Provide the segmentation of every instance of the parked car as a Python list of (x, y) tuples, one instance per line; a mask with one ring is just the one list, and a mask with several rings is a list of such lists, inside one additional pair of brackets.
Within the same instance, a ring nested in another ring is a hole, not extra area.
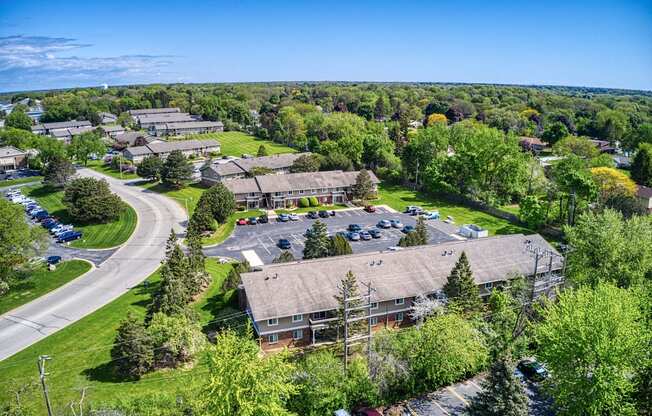
[(403, 226), (402, 222), (401, 221), (397, 219), (392, 219), (394, 220), (390, 220), (391, 226), (391, 227), (396, 228), (402, 228)]
[(258, 221), (257, 217), (250, 217), (247, 222), (248, 222), (249, 225), (255, 225), (259, 222)]
[(244, 218), (239, 218), (236, 222), (237, 225), (245, 225), (247, 224), (247, 220)]
[(405, 225), (402, 229), (401, 231), (406, 234), (410, 233), (415, 231), (415, 227), (410, 225)]
[(410, 213), (410, 215), (415, 216), (423, 214), (425, 211), (423, 209), (416, 207), (418, 208), (413, 209)]
[(38, 220), (42, 220), (49, 217), (49, 213), (47, 211), (43, 210), (41, 210), (34, 214), (33, 217), (34, 218)]
[(548, 373), (544, 366), (535, 360), (533, 359), (524, 359), (517, 365), (517, 369), (521, 371), (529, 380), (534, 381), (542, 381), (548, 377)]
[(372, 239), (372, 237), (370, 233), (366, 231), (360, 231), (359, 233), (361, 240), (367, 241)]
[(258, 217), (258, 223), (265, 224), (269, 222), (269, 219), (267, 215), (262, 215)]
[(289, 240), (285, 239), (279, 239), (278, 243), (278, 247), (282, 249), (291, 249), (291, 244)]
[(364, 210), (369, 213), (373, 213), (376, 212), (376, 207), (372, 205), (368, 205), (364, 207)]
[(403, 248), (399, 246), (392, 246), (388, 247), (388, 250), (391, 251), (399, 251), (403, 250)]
[(82, 237), (82, 232), (70, 231), (65, 233), (64, 233), (58, 237), (58, 242), (63, 243), (71, 241), (78, 239)]
[(421, 207), (417, 206), (407, 206), (404, 211), (404, 213), (411, 214), (412, 214), (413, 211), (418, 210), (422, 210)]
[(358, 232), (362, 230), (362, 227), (358, 224), (349, 224), (347, 230), (353, 232)]
[(380, 230), (378, 229), (372, 229), (368, 230), (368, 232), (371, 236), (372, 238), (376, 239), (381, 238), (382, 234)]
[(315, 211), (311, 211), (307, 213), (306, 217), (310, 219), (315, 219), (319, 218), (319, 216), (317, 212)]
[(436, 220), (440, 218), (440, 216), (439, 211), (429, 211), (423, 213), (422, 216), (425, 220)]
[(330, 215), (328, 211), (326, 210), (320, 210), (318, 214), (320, 218), (328, 218)]
[(344, 231), (338, 231), (337, 233), (336, 231), (336, 236), (339, 236), (344, 238), (348, 238), (348, 233)]
[(285, 213), (282, 213), (278, 215), (277, 220), (281, 222), (286, 222), (290, 220), (290, 216), (289, 215)]
[(359, 241), (361, 237), (360, 238), (360, 233), (351, 231), (347, 233), (347, 236), (348, 240), (353, 241)]
[(299, 216), (296, 214), (289, 214), (289, 219), (292, 221), (297, 221), (299, 220)]
[(382, 219), (384, 220), (380, 220), (377, 224), (377, 227), (385, 229), (391, 228), (392, 227), (392, 223), (388, 220)]
[(55, 265), (59, 263), (62, 259), (61, 256), (54, 255), (52, 256), (47, 257), (46, 262), (47, 260), (47, 264)]

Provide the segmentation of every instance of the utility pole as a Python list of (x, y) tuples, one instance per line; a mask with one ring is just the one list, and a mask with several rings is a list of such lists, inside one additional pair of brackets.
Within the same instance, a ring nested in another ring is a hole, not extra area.
[(49, 400), (48, 391), (46, 383), (46, 378), (47, 374), (45, 371), (45, 364), (46, 360), (52, 359), (47, 355), (41, 355), (38, 359), (39, 376), (41, 381), (43, 391), (47, 409), (48, 413), (48, 416), (52, 416), (52, 412), (51, 405)]

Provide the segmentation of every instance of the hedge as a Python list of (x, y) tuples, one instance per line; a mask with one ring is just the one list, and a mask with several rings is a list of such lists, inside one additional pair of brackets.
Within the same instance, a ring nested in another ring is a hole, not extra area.
[(299, 207), (303, 208), (311, 206), (310, 205), (308, 198), (304, 197), (301, 197), (299, 200)]
[(315, 207), (319, 206), (319, 202), (317, 198), (315, 197), (310, 197), (309, 199), (309, 203), (311, 207)]

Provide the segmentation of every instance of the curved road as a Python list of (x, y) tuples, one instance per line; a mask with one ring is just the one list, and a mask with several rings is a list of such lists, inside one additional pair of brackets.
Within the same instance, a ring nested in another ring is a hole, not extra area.
[(79, 169), (78, 175), (107, 179), (113, 191), (134, 208), (138, 215), (138, 224), (130, 239), (107, 260), (83, 276), (27, 304), (0, 316), (0, 360), (7, 358), (112, 301), (143, 280), (157, 269), (164, 255), (165, 243), (172, 227), (178, 234), (182, 231), (188, 218), (185, 211), (173, 200), (164, 196), (104, 175), (88, 169)]

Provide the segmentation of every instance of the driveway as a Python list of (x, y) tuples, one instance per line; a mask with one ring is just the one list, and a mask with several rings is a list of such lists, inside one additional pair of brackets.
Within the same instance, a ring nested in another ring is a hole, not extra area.
[(106, 179), (109, 183), (112, 190), (133, 207), (138, 216), (138, 223), (134, 232), (129, 240), (96, 268), (79, 278), (19, 308), (0, 316), (0, 360), (5, 359), (109, 303), (143, 280), (158, 268), (164, 256), (165, 243), (172, 227), (179, 234), (188, 219), (184, 210), (174, 201), (162, 195), (146, 191), (142, 188), (128, 185), (126, 181), (121, 181), (88, 169), (79, 169), (78, 175)]
[[(302, 259), (305, 242), (304, 232), (317, 220), (310, 219), (301, 214), (298, 221), (292, 221), (283, 223), (273, 220), (266, 224), (249, 225), (237, 226), (231, 237), (221, 244), (204, 250), (205, 254), (212, 257), (227, 257), (241, 260), (245, 259), (243, 251), (250, 260), (252, 251), (263, 264), (271, 263), (282, 251), (277, 245), (279, 239), (284, 238), (290, 240), (292, 246), (290, 250), (296, 259)], [(333, 235), (339, 231), (345, 231), (349, 224), (358, 224), (364, 229), (374, 228), (381, 219), (400, 219), (403, 224), (415, 226), (417, 218), (406, 214), (391, 212), (379, 206), (376, 213), (368, 213), (361, 209), (337, 211), (335, 216), (325, 219), (320, 218), (328, 227), (329, 232)], [(380, 251), (386, 250), (392, 246), (396, 246), (400, 238), (404, 235), (399, 229), (383, 229), (381, 238), (364, 241), (350, 242), (353, 252), (358, 253)], [(456, 239), (451, 234), (455, 233), (456, 227), (437, 220), (426, 221), (428, 229), (430, 244), (435, 244)]]

